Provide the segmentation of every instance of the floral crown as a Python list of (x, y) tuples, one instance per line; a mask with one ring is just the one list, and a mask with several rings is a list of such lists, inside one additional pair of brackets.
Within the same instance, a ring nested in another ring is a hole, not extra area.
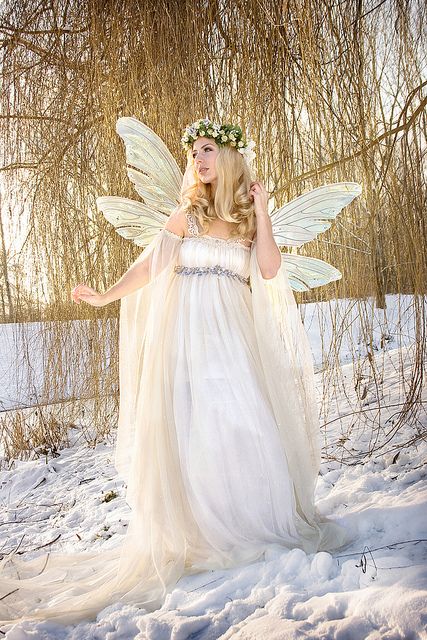
[(213, 138), (220, 147), (227, 144), (236, 148), (241, 153), (248, 164), (256, 157), (253, 147), (255, 146), (255, 141), (243, 139), (242, 129), (237, 126), (229, 124), (218, 124), (211, 121), (207, 118), (193, 122), (185, 128), (181, 141), (182, 145), (185, 150), (191, 149), (193, 144), (198, 137), (204, 137)]

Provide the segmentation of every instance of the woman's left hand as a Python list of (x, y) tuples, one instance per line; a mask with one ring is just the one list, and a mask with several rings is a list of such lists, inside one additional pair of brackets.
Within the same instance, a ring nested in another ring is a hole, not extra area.
[(268, 215), (268, 209), (267, 207), (268, 203), (269, 195), (261, 181), (255, 181), (250, 183), (251, 187), (249, 193), (253, 200), (254, 204), (255, 214), (258, 215)]

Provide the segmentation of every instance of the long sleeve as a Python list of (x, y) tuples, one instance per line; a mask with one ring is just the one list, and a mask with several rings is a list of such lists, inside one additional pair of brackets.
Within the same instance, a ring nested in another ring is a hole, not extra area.
[(314, 493), (320, 466), (320, 427), (318, 417), (313, 360), (308, 339), (287, 275), (284, 262), (273, 279), (263, 279), (256, 259), (256, 241), (251, 249), (250, 276), (252, 292), (252, 306), (256, 336), (269, 395), (293, 481), (298, 514), (302, 517), (299, 523), (302, 536), (308, 541), (306, 551), (337, 548), (346, 544), (350, 538), (342, 527), (322, 517), (317, 513), (314, 502)]
[(155, 333), (160, 314), (166, 313), (166, 293), (174, 267), (177, 261), (182, 240), (179, 236), (163, 228), (159, 233), (139, 256), (136, 262), (148, 261), (148, 279), (144, 286), (121, 300), (119, 334), (119, 355), (120, 410), (115, 451), (115, 466), (122, 477), (126, 480), (129, 474), (131, 454), (135, 431), (135, 413), (138, 397), (138, 384), (143, 366), (144, 350), (153, 344)]

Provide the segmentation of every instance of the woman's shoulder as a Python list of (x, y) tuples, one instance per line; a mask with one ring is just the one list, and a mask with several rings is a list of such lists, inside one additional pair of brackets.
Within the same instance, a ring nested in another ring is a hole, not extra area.
[(179, 204), (171, 214), (164, 228), (169, 231), (175, 234), (179, 235), (183, 237), (186, 231), (186, 213)]

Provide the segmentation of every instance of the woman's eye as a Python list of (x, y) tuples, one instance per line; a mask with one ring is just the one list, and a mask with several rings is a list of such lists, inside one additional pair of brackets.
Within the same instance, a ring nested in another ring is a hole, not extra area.
[[(210, 148), (209, 147), (205, 148), (205, 151), (209, 151), (213, 149)], [(196, 154), (194, 154), (192, 155), (193, 159), (196, 157)]]

